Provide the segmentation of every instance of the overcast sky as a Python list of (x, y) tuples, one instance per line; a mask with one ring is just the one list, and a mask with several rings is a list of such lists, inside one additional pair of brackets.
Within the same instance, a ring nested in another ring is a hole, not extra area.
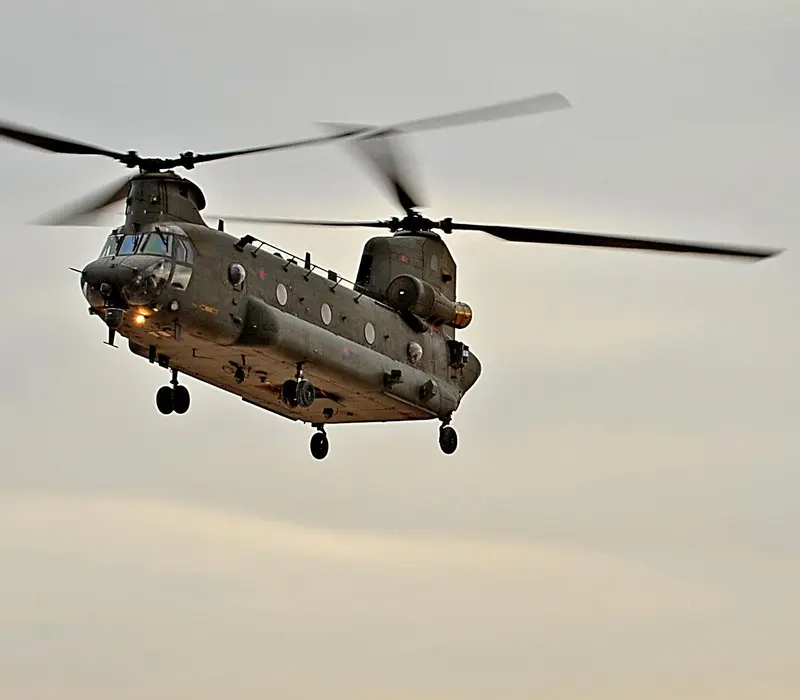
[[(317, 700), (629, 699), (796, 698), (800, 695), (800, 553), (799, 340), (798, 199), (800, 10), (796, 0), (565, 1), (559, 3), (349, 0), (345, 2), (71, 2), (31, 0), (6, 6), (0, 26), (0, 117), (144, 156), (236, 148), (319, 134), (318, 121), (385, 123), (558, 89), (574, 103), (571, 111), (413, 136), (410, 140), (431, 216), (783, 247), (785, 255), (757, 265), (629, 252), (517, 246), (469, 232), (447, 239), (459, 264), (459, 296), (475, 308), (475, 321), (462, 336), (483, 362), (483, 375), (456, 415), (460, 450), (447, 458), (438, 449), (436, 424), (331, 428), (331, 455), (322, 463), (309, 457), (310, 428), (285, 421), (194, 381), (189, 414), (163, 418), (153, 398), (169, 374), (104, 343), (104, 326), (88, 316), (75, 273), (103, 247), (104, 228), (42, 229), (26, 223), (125, 172), (113, 160), (53, 155), (0, 142), (0, 229), (4, 243), (0, 410), (0, 695), (11, 700), (218, 700)], [(271, 216), (384, 217), (397, 213), (362, 165), (342, 146), (325, 147), (201, 166), (190, 175), (205, 191), (210, 212)], [(353, 278), (366, 233), (274, 228), (255, 232)]]

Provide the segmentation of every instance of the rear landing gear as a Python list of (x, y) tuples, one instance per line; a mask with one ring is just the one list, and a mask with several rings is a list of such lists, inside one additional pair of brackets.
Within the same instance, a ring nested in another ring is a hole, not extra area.
[(178, 371), (173, 369), (172, 374), (171, 386), (164, 386), (159, 389), (156, 395), (156, 405), (161, 414), (167, 415), (173, 413), (184, 414), (189, 410), (190, 404), (190, 393), (186, 387), (178, 384)]
[(190, 404), (190, 395), (188, 389), (182, 385), (176, 385), (173, 390), (173, 408), (175, 413), (180, 414), (184, 414), (189, 410)]
[(315, 388), (311, 382), (303, 379), (302, 379), (297, 382), (296, 389), (296, 394), (299, 405), (306, 408), (311, 407), (315, 400), (316, 396), (316, 392)]
[(323, 426), (317, 426), (317, 432), (311, 437), (310, 448), (312, 456), (316, 459), (321, 460), (327, 456), (329, 449), (329, 442)]
[(448, 455), (452, 454), (456, 451), (458, 443), (458, 437), (456, 431), (450, 425), (445, 424), (440, 427), (439, 434), (439, 444), (442, 452)]
[(168, 386), (163, 386), (157, 391), (156, 398), (156, 404), (158, 409), (162, 414), (167, 415), (174, 411), (174, 407), (173, 396), (174, 392), (172, 387)]

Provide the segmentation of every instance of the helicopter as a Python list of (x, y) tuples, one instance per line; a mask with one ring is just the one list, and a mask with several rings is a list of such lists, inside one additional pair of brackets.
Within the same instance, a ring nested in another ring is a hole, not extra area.
[[(554, 91), (518, 100), (388, 125), (326, 124), (327, 135), (246, 149), (203, 154), (185, 152), (174, 158), (144, 158), (135, 151), (118, 152), (0, 121), (1, 137), (51, 152), (109, 157), (138, 172), (115, 182), (68, 208), (37, 222), (48, 225), (87, 225), (101, 209), (125, 201), (125, 222), (110, 231), (97, 258), (78, 271), (89, 314), (102, 320), (107, 329), (106, 344), (115, 347), (117, 335), (127, 339), (129, 351), (170, 372), (171, 380), (156, 391), (155, 404), (162, 415), (187, 413), (191, 394), (179, 377), (190, 377), (239, 397), (242, 401), (314, 428), (309, 447), (314, 459), (324, 459), (329, 451), (327, 425), (432, 420), (439, 422), (439, 449), (452, 456), (459, 445), (452, 417), (483, 372), (479, 357), (455, 335), (473, 322), (473, 309), (457, 296), (457, 264), (442, 236), (458, 231), (480, 231), (504, 241), (571, 246), (617, 248), (759, 260), (781, 253), (779, 249), (753, 248), (504, 225), (460, 223), (450, 218), (432, 220), (420, 214), (420, 201), (393, 144), (411, 132), (478, 123), (569, 108), (571, 103)], [(209, 226), (201, 214), (207, 203), (200, 187), (174, 170), (239, 156), (335, 143), (353, 145), (388, 187), (403, 215), (379, 221), (332, 221), (219, 215), (216, 227)], [(300, 257), (249, 234), (237, 236), (225, 231), (225, 221), (307, 226), (372, 228), (389, 231), (366, 240), (353, 282), (313, 262), (309, 252)]]

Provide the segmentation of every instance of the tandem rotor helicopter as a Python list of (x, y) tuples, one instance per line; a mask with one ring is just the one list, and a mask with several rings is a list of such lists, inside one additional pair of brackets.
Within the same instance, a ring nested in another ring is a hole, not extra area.
[[(105, 156), (139, 170), (59, 215), (39, 222), (51, 225), (85, 225), (88, 217), (115, 203), (125, 201), (125, 223), (110, 232), (97, 259), (77, 271), (90, 313), (106, 323), (109, 346), (122, 335), (133, 353), (171, 372), (171, 382), (157, 390), (156, 405), (161, 414), (185, 414), (191, 398), (179, 375), (193, 377), (285, 418), (307, 422), (315, 429), (310, 446), (312, 456), (322, 460), (328, 452), (327, 424), (427, 420), (439, 420), (439, 446), (446, 455), (456, 452), (458, 436), (450, 423), (462, 400), (481, 375), (481, 363), (468, 346), (456, 339), (456, 331), (467, 327), (474, 316), (471, 307), (457, 298), (457, 266), (441, 235), (461, 231), (481, 231), (505, 241), (645, 250), (757, 260), (782, 252), (778, 250), (636, 238), (514, 226), (475, 224), (426, 219), (390, 144), (397, 134), (463, 125), (568, 108), (571, 104), (559, 93), (547, 93), (530, 98), (387, 126), (329, 125), (329, 135), (249, 149), (204, 154), (182, 153), (176, 158), (143, 158), (134, 151), (117, 152), (0, 122), (0, 136), (55, 153)], [(216, 228), (207, 225), (200, 213), (207, 203), (199, 187), (173, 170), (234, 157), (336, 142), (354, 143), (385, 182), (405, 215), (382, 221), (314, 221), (270, 218), (220, 217)], [(224, 220), (315, 226), (383, 228), (393, 235), (374, 236), (365, 243), (354, 283), (313, 263), (309, 252), (300, 258), (251, 235), (234, 236), (224, 231)]]

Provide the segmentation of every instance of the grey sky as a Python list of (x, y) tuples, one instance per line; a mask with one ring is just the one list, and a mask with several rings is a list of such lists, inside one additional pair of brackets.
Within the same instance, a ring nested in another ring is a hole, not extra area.
[[(6, 246), (2, 296), (4, 382), (0, 401), (0, 695), (16, 700), (240, 698), (422, 700), (505, 698), (789, 699), (800, 696), (798, 494), (800, 489), (797, 224), (799, 6), (778, 0), (693, 2), (571, 1), (545, 6), (501, 0), (472, 7), (453, 0), (384, 2), (60, 2), (12, 4), (0, 25), (0, 117), (118, 149), (158, 156), (248, 146), (317, 134), (316, 121), (390, 122), (559, 89), (573, 102), (572, 111), (417, 136), (409, 141), (432, 214), (483, 222), (555, 225), (579, 229), (787, 247), (784, 256), (755, 265), (622, 252), (515, 246), (468, 233), (447, 239), (459, 264), (459, 295), (475, 309), (476, 319), (463, 336), (483, 362), (484, 374), (455, 417), (461, 445), (452, 459), (438, 452), (435, 425), (347, 427), (329, 431), (332, 452), (323, 464), (308, 456), (309, 431), (195, 382), (188, 416), (164, 420), (154, 408), (154, 392), (168, 377), (126, 351), (106, 348), (102, 326), (88, 317), (74, 272), (98, 253), (104, 229), (39, 229), (25, 222), (124, 173), (120, 166), (99, 159), (49, 155), (0, 142), (0, 223)], [(396, 213), (368, 173), (343, 147), (327, 147), (201, 166), (192, 173), (214, 212), (277, 216), (384, 217)], [(353, 277), (366, 234), (274, 228), (257, 233)]]

